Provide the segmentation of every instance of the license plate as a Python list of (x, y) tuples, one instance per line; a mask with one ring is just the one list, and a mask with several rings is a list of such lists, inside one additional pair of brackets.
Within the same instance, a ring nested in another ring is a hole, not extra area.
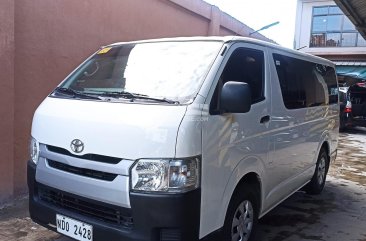
[(59, 214), (56, 214), (56, 220), (57, 232), (58, 232), (74, 239), (82, 241), (92, 241), (93, 239), (93, 229), (92, 225), (87, 224), (70, 218)]

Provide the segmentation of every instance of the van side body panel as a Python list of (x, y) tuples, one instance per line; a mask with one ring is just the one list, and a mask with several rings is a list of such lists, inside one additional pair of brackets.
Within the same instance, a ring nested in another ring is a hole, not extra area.
[[(208, 116), (202, 124), (202, 193), (200, 238), (222, 227), (225, 219), (227, 208), (237, 185), (245, 174), (252, 172), (256, 173), (260, 177), (267, 178), (265, 171), (268, 159), (269, 143), (269, 125), (260, 123), (261, 118), (270, 115), (270, 98), (271, 93), (266, 62), (264, 63), (265, 99), (252, 105), (251, 109), (248, 113), (244, 113), (211, 115), (207, 109), (203, 116)], [(235, 43), (227, 51), (214, 79), (205, 104), (209, 106), (214, 91), (223, 70), (229, 58), (234, 51), (239, 48), (253, 49), (262, 51), (265, 59), (266, 53), (266, 48), (252, 44), (240, 43)]]
[[(213, 115), (207, 114), (208, 118), (202, 125), (202, 193), (200, 238), (223, 227), (227, 210), (234, 191), (241, 179), (248, 173), (252, 172), (257, 174), (260, 180), (261, 188), (261, 207), (259, 215), (261, 217), (289, 196), (308, 183), (312, 178), (320, 149), (324, 143), (329, 146), (329, 156), (336, 152), (338, 141), (338, 104), (325, 105), (295, 109), (287, 109), (284, 102), (274, 60), (271, 54), (278, 53), (295, 58), (334, 67), (329, 62), (310, 56), (298, 55), (292, 52), (274, 48), (248, 45), (243, 44), (243, 46), (265, 51), (266, 81), (265, 92), (266, 102), (254, 104), (249, 112), (245, 114), (229, 114)], [(206, 105), (210, 104), (214, 89), (229, 57), (238, 44), (233, 44), (227, 51), (214, 79), (210, 90), (207, 96)], [(270, 120), (262, 130), (259, 122), (260, 116), (270, 115)], [(328, 94), (328, 90), (323, 87), (319, 90)]]
[[(325, 142), (329, 142), (331, 152), (335, 151), (337, 145), (338, 125), (338, 105), (336, 104), (295, 109), (289, 109), (285, 106), (274, 60), (271, 54), (275, 53), (294, 58), (312, 62), (315, 60), (313, 59), (274, 49), (271, 49), (268, 58), (271, 71), (272, 95), (272, 113), (271, 124), (273, 128), (270, 140), (272, 149), (270, 153), (270, 163), (273, 163), (272, 171), (275, 175), (271, 182), (266, 183), (265, 185), (269, 191), (264, 198), (262, 213), (264, 214), (274, 207), (286, 197), (306, 184), (312, 177), (314, 173), (316, 163), (321, 146)], [(314, 63), (325, 64), (330, 65), (317, 60)], [(328, 94), (327, 88), (324, 92)]]

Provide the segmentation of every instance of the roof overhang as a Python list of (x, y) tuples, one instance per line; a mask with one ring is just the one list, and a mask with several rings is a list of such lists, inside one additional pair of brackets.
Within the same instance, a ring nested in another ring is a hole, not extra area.
[(366, 62), (354, 62), (338, 61), (334, 61), (336, 68), (337, 74), (341, 76), (349, 77), (357, 79), (366, 79)]
[(336, 3), (342, 10), (345, 14), (352, 22), (363, 37), (366, 39), (366, 1), (364, 0), (334, 0)]

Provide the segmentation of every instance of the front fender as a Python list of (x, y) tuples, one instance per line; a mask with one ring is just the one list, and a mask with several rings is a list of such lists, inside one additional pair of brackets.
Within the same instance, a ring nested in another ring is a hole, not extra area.
[[(264, 195), (264, 189), (262, 184), (265, 178), (264, 172), (265, 174), (265, 166), (264, 161), (254, 156), (248, 156), (240, 161), (233, 171), (227, 183), (224, 193), (222, 197), (221, 207), (219, 210), (218, 221), (218, 225), (222, 227), (224, 224), (227, 210), (229, 206), (230, 201), (233, 195), (236, 188), (240, 182), (247, 174), (252, 173), (256, 174), (259, 178), (261, 190), (260, 191), (261, 197), (265, 196)], [(262, 200), (260, 204), (262, 210)]]

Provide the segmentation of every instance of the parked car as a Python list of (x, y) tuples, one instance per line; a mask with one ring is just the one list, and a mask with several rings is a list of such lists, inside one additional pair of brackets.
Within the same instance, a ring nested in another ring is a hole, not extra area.
[(361, 82), (348, 87), (340, 87), (340, 130), (350, 127), (359, 126), (366, 127), (366, 82)]
[(252, 240), (257, 221), (286, 198), (303, 187), (309, 194), (319, 194), (323, 190), (330, 162), (336, 158), (339, 124), (338, 88), (334, 64), (327, 60), (254, 39), (238, 37), (153, 39), (151, 40), (113, 44), (100, 49), (73, 72), (46, 98), (35, 112), (32, 127), (28, 176), (30, 217), (37, 223), (77, 240), (88, 241), (138, 241), (185, 241), (208, 240), (216, 236), (221, 240)]
[(341, 131), (346, 129), (347, 128), (352, 126), (352, 105), (349, 96), (348, 91), (349, 87), (339, 87), (339, 91), (340, 115), (340, 129)]

